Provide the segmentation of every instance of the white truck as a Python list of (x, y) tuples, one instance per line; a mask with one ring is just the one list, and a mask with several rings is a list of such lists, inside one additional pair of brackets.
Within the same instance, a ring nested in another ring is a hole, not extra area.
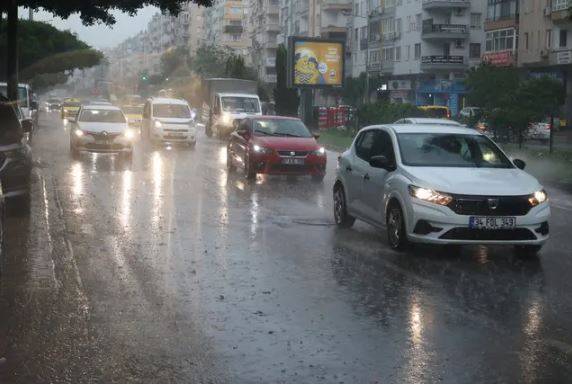
[(203, 80), (202, 88), (203, 94), (202, 117), (204, 123), (207, 136), (215, 136), (221, 138), (225, 138), (233, 131), (235, 120), (239, 120), (251, 115), (262, 115), (261, 103), (257, 94), (257, 84), (255, 81), (229, 78), (211, 78)]

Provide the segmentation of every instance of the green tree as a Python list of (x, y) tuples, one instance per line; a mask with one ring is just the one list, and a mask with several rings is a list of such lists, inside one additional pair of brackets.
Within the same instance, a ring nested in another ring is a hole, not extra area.
[(245, 65), (244, 57), (234, 54), (230, 54), (225, 61), (225, 76), (233, 78), (251, 80), (257, 80), (257, 74), (255, 70)]
[(169, 50), (162, 54), (160, 59), (163, 76), (166, 78), (175, 75), (189, 75), (188, 60), (189, 59), (188, 50), (183, 47), (178, 47)]
[(354, 106), (358, 106), (362, 105), (364, 100), (364, 96), (366, 92), (366, 73), (362, 73), (356, 78), (348, 77), (345, 81), (345, 85), (342, 90), (342, 96), (344, 103)]
[[(46, 23), (34, 21), (20, 20), (19, 46), (20, 44), (19, 60), (20, 80), (43, 86), (52, 85), (67, 80), (66, 73), (74, 69), (80, 69), (89, 67), (99, 64), (103, 56), (100, 52), (90, 49), (88, 45), (78, 39), (75, 35), (68, 31), (61, 31)], [(6, 32), (6, 27), (3, 23), (0, 27), (0, 57), (7, 55)], [(6, 61), (0, 61), (0, 79), (6, 72)], [(41, 75), (43, 79), (35, 79)]]
[(221, 77), (225, 75), (227, 53), (221, 49), (213, 45), (200, 45), (191, 61), (191, 69), (198, 75), (204, 78), (217, 77)]
[(297, 115), (299, 100), (297, 90), (293, 89), (287, 87), (287, 51), (283, 44), (280, 44), (277, 49), (276, 60), (277, 82), (274, 91), (274, 96), (276, 112), (279, 115)]

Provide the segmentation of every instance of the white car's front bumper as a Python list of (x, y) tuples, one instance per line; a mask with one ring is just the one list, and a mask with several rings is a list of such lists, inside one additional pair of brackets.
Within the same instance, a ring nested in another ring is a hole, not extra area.
[[(407, 228), (408, 238), (413, 242), (439, 244), (498, 244), (521, 245), (541, 245), (549, 239), (548, 228), (548, 223), (550, 216), (550, 208), (547, 202), (532, 208), (524, 215), (498, 215), (502, 216), (514, 216), (516, 220), (516, 226), (514, 230), (475, 230), (469, 229), (469, 222), (471, 215), (459, 215), (448, 207), (431, 204), (412, 198), (409, 203), (407, 218)], [(426, 226), (424, 222), (431, 226)]]
[(152, 140), (170, 143), (187, 143), (192, 144), (196, 143), (196, 131), (195, 127), (191, 127), (183, 129), (180, 128), (180, 126), (172, 125), (163, 125), (163, 128), (154, 128), (151, 133)]

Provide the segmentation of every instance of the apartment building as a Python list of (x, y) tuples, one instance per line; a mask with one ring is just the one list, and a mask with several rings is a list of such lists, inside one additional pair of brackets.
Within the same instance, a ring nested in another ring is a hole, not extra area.
[(193, 56), (196, 52), (203, 42), (204, 38), (204, 14), (205, 8), (198, 5), (196, 3), (190, 2), (187, 7), (187, 11), (189, 15), (188, 40), (188, 46), (190, 55)]
[(276, 63), (277, 37), (280, 32), (280, 22), (279, 18), (280, 0), (249, 0), (249, 13), (250, 37), (251, 41), (250, 54), (252, 61), (252, 65), (257, 69), (259, 78), (267, 83), (276, 83)]
[[(485, 35), (484, 28), (484, 19), (486, 11), (486, 0), (374, 0), (369, 2), (354, 0), (352, 51), (352, 76), (358, 76), (366, 67), (369, 78), (381, 76), (387, 83), (391, 99), (395, 102), (410, 102), (418, 105), (433, 104), (449, 106), (454, 114), (464, 105), (466, 91), (463, 80), (468, 69), (480, 63)], [(365, 12), (367, 26), (363, 25)]]
[(247, 28), (249, 27), (248, 18), (249, 10), (247, 1), (231, 0), (215, 0), (212, 6), (205, 9), (203, 14), (204, 24), (205, 42), (208, 44), (216, 44), (217, 47), (225, 48), (244, 57), (246, 63), (250, 65), (252, 61), (250, 57), (251, 38)]
[[(520, 6), (521, 0), (487, 0), (487, 8), (485, 24), (485, 50), (483, 56), (484, 61), (496, 66), (513, 66), (517, 64), (518, 56), (519, 22)], [(538, 0), (533, 1), (538, 2)]]
[(519, 27), (518, 66), (526, 70), (528, 76), (537, 76), (548, 75), (562, 82), (567, 92), (567, 98), (563, 112), (568, 121), (572, 122), (572, 0), (520, 0)]
[(278, 36), (278, 42), (286, 44), (289, 36), (302, 36), (317, 37), (346, 40), (348, 32), (348, 26), (351, 18), (352, 10), (352, 0), (280, 0), (280, 29), (281, 33)]

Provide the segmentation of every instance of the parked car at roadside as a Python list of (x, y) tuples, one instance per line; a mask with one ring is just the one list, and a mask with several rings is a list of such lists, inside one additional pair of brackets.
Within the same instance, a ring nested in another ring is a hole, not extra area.
[(535, 254), (548, 239), (550, 211), (546, 192), (536, 179), (522, 170), (526, 164), (520, 160), (511, 161), (492, 140), (470, 128), (418, 125), (367, 126), (358, 133), (350, 149), (343, 153), (339, 159), (336, 180), (333, 190), (335, 223), (341, 227), (351, 227), (357, 218), (386, 229), (390, 247), (397, 249), (404, 248), (409, 242), (439, 244), (504, 244), (513, 245), (530, 254)]
[(3, 128), (0, 131), (0, 180), (3, 192), (3, 197), (7, 199), (9, 206), (13, 204), (19, 207), (23, 211), (29, 210), (30, 196), (30, 179), (32, 167), (32, 153), (24, 134), (28, 134), (32, 131), (33, 125), (32, 119), (24, 117), (19, 119), (18, 113), (12, 104), (0, 98), (0, 126)]
[(247, 178), (253, 178), (258, 174), (293, 175), (311, 175), (314, 180), (321, 180), (325, 177), (327, 159), (325, 149), (318, 144), (315, 138), (300, 119), (274, 116), (252, 116), (244, 119), (238, 123), (235, 131), (231, 134), (227, 150), (227, 166), (230, 171), (241, 168)]
[(527, 139), (538, 140), (544, 142), (548, 142), (550, 139), (551, 128), (550, 123), (542, 122), (535, 122), (529, 124), (527, 133), (526, 134)]

